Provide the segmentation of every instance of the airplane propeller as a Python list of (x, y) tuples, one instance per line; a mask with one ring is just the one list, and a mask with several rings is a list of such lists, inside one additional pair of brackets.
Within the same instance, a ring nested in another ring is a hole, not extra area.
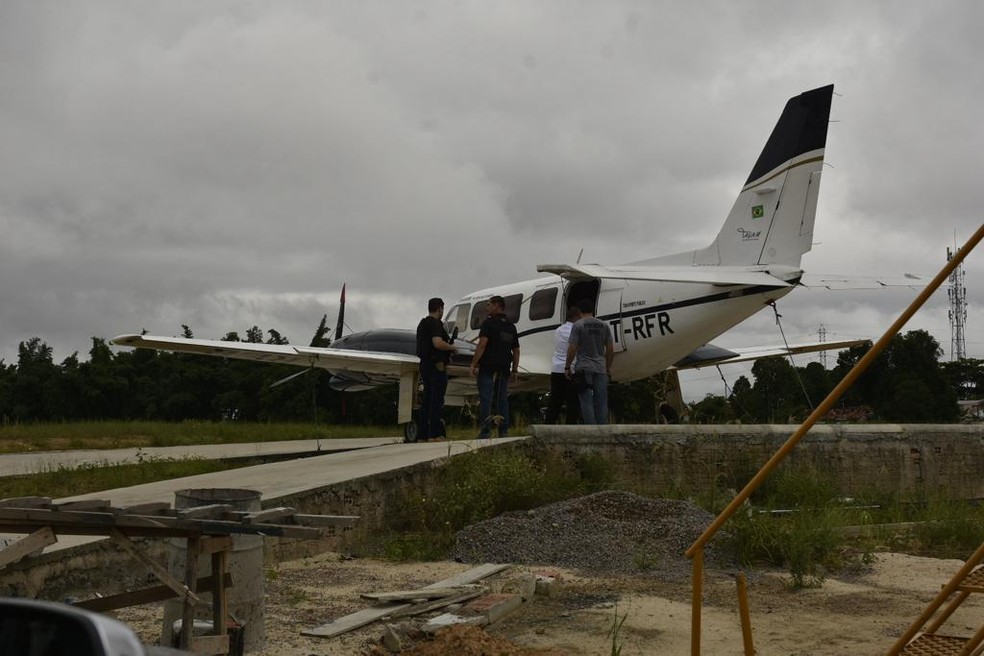
[(346, 286), (344, 282), (341, 290), (339, 310), (333, 339), (337, 341), (337, 340), (341, 339), (344, 321), (345, 301), (345, 290)]

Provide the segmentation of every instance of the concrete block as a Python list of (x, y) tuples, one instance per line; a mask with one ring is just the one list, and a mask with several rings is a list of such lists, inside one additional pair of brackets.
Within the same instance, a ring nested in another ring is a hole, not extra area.
[(537, 577), (533, 574), (529, 572), (525, 572), (518, 581), (517, 592), (521, 597), (524, 602), (528, 602), (532, 600), (536, 592)]
[(461, 615), (453, 613), (444, 613), (431, 619), (420, 628), (424, 633), (433, 634), (447, 627), (459, 624), (466, 624), (479, 626), (483, 626), (488, 623), (487, 618), (483, 615)]
[(545, 597), (554, 597), (559, 596), (562, 588), (563, 580), (559, 572), (552, 570), (542, 570), (533, 573), (536, 577), (536, 594)]
[(522, 606), (523, 598), (518, 594), (488, 594), (469, 602), (462, 610), (462, 614), (471, 614), (484, 616), (489, 624), (497, 622), (515, 611)]
[(398, 632), (393, 625), (385, 624), (384, 631), (382, 638), (383, 645), (390, 653), (399, 653), (403, 647), (403, 642)]

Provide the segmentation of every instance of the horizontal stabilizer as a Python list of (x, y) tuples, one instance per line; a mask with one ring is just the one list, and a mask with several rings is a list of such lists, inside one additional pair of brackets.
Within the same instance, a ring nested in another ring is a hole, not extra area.
[(751, 361), (773, 356), (785, 356), (829, 350), (842, 350), (870, 343), (871, 340), (858, 339), (838, 341), (805, 343), (788, 346), (775, 346), (753, 347), (737, 349), (726, 349), (710, 344), (700, 347), (674, 365), (675, 369), (697, 369), (702, 367)]
[(834, 290), (849, 290), (880, 289), (890, 287), (905, 287), (916, 290), (926, 287), (931, 280), (932, 276), (924, 276), (906, 273), (901, 276), (854, 276), (818, 274), (804, 274), (800, 281), (801, 286), (809, 288), (820, 288)]

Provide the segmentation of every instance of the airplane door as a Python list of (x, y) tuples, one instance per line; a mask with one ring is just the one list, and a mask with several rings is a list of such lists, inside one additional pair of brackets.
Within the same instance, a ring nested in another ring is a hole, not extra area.
[(606, 288), (602, 280), (602, 288), (598, 295), (596, 303), (597, 308), (596, 315), (608, 324), (613, 338), (613, 348), (616, 353), (626, 350), (622, 327), (622, 310), (621, 306), (622, 296), (622, 288)]

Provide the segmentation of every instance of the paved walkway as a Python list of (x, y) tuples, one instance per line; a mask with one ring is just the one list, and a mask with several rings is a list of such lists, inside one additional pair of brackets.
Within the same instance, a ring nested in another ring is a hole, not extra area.
[(387, 438), (358, 438), (219, 444), (160, 447), (133, 447), (124, 449), (25, 452), (0, 455), (0, 477), (33, 474), (64, 468), (73, 468), (86, 465), (134, 464), (151, 459), (177, 459), (200, 458), (205, 460), (315, 454), (319, 452), (328, 453), (373, 447), (401, 442), (402, 438), (391, 437)]
[[(187, 489), (214, 488), (248, 489), (258, 491), (265, 505), (277, 505), (277, 499), (348, 480), (380, 474), (384, 472), (467, 452), (493, 445), (528, 439), (524, 436), (491, 440), (477, 440), (410, 444), (388, 443), (332, 453), (174, 479), (74, 496), (56, 500), (60, 502), (96, 499), (110, 501), (113, 506), (121, 507), (142, 503), (165, 501), (174, 504), (176, 491)], [(61, 536), (56, 544), (46, 548), (46, 552), (59, 550), (105, 538), (80, 536)], [(251, 448), (259, 445), (221, 445), (227, 447)], [(0, 538), (20, 537), (0, 534)], [(38, 496), (44, 496), (44, 490), (37, 490)], [(332, 440), (333, 444), (348, 440)]]

